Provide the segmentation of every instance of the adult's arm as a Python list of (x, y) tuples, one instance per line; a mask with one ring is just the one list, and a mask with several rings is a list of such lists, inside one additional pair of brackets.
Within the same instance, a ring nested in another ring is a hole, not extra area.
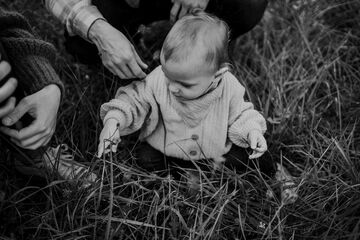
[(66, 26), (67, 30), (70, 35), (78, 35), (96, 45), (104, 65), (106, 67), (114, 74), (123, 79), (138, 78), (144, 78), (146, 75), (143, 70), (147, 68), (147, 65), (141, 60), (134, 47), (125, 35), (108, 23), (96, 7), (92, 4), (90, 0), (44, 0), (46, 8)]
[[(2, 117), (2, 122), (6, 127), (1, 127), (1, 132), (10, 136), (13, 141), (19, 146), (24, 148), (33, 149), (46, 144), (50, 139), (55, 130), (57, 113), (59, 106), (61, 93), (63, 92), (63, 85), (51, 64), (51, 60), (55, 59), (56, 53), (55, 48), (50, 44), (36, 37), (32, 31), (31, 27), (23, 16), (17, 13), (6, 11), (0, 8), (0, 40), (6, 52), (14, 75), (17, 78), (18, 84), (25, 92), (27, 96), (22, 99), (17, 99), (19, 102), (11, 112)], [(30, 125), (19, 130), (11, 129), (9, 127), (16, 123), (25, 113), (29, 113), (35, 119)]]

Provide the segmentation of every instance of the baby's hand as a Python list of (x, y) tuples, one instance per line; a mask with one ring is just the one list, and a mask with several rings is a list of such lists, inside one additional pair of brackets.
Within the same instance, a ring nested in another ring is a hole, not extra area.
[(267, 150), (267, 144), (265, 139), (261, 132), (258, 130), (251, 130), (248, 135), (248, 141), (253, 152), (249, 157), (249, 159), (253, 159), (258, 158), (264, 154)]
[(100, 158), (103, 154), (106, 154), (110, 152), (110, 151), (115, 152), (116, 152), (118, 144), (121, 140), (120, 138), (120, 134), (118, 128), (118, 122), (116, 119), (110, 118), (105, 122), (104, 127), (101, 132), (99, 139), (100, 141), (98, 147), (98, 155), (96, 155)]

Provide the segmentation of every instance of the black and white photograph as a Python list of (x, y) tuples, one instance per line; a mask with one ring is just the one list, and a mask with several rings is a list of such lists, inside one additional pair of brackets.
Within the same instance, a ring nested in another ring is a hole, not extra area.
[(0, 0), (0, 240), (83, 240), (274, 240), (360, 240), (360, 0)]

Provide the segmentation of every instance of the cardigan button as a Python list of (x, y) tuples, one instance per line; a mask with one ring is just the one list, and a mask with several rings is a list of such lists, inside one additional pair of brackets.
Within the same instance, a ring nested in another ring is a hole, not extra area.
[(197, 155), (197, 151), (193, 150), (191, 151), (190, 152), (191, 157), (192, 156), (196, 156)]
[(199, 139), (199, 136), (197, 134), (193, 134), (191, 137), (191, 139), (195, 141)]

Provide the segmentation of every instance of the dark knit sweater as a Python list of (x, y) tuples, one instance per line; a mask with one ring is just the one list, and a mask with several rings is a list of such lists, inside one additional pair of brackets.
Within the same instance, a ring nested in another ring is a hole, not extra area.
[(17, 79), (18, 83), (27, 94), (32, 94), (40, 90), (44, 87), (50, 84), (57, 84), (63, 94), (63, 85), (52, 66), (52, 62), (56, 56), (56, 50), (51, 44), (36, 37), (33, 32), (29, 24), (23, 16), (15, 12), (10, 12), (0, 8), (0, 40), (3, 45), (8, 56), (13, 73)]

